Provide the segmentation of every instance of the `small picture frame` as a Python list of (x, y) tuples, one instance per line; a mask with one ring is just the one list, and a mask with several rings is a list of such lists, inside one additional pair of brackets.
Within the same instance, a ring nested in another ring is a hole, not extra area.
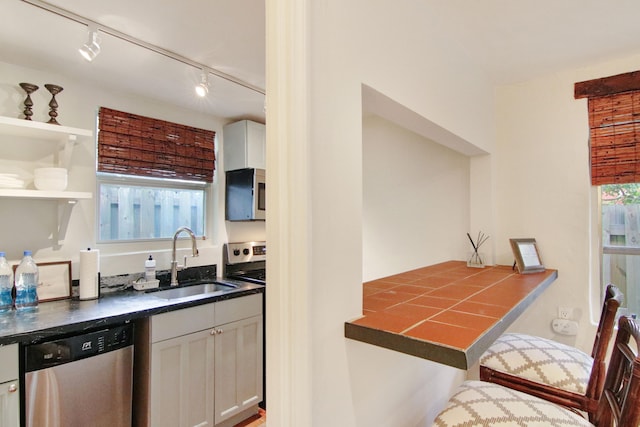
[(515, 258), (515, 264), (520, 274), (527, 274), (545, 271), (544, 265), (542, 263), (535, 239), (533, 238), (514, 238), (510, 240), (511, 247)]
[[(58, 262), (45, 262), (37, 263), (39, 274), (39, 281), (37, 287), (38, 302), (43, 302), (67, 299), (71, 297), (72, 293), (72, 282), (71, 261), (60, 261)], [(18, 265), (13, 265), (14, 275)]]

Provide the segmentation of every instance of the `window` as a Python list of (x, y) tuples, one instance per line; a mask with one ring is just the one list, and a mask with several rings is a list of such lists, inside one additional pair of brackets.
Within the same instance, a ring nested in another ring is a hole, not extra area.
[(575, 84), (575, 98), (588, 98), (588, 105), (590, 136), (590, 160), (591, 182), (593, 186), (600, 186), (600, 194), (602, 221), (601, 255), (602, 289), (609, 283), (617, 285), (625, 295), (626, 310), (637, 314), (640, 310), (640, 123), (640, 70), (628, 73), (582, 82)]
[(142, 240), (162, 238), (172, 238), (175, 230), (181, 226), (187, 226), (198, 236), (205, 235), (206, 184), (163, 180), (142, 179), (134, 177), (115, 176), (107, 174), (98, 174), (99, 209), (98, 240), (102, 242), (130, 240)]
[(618, 184), (604, 185), (600, 187), (602, 214), (602, 282), (605, 285), (613, 282), (625, 295), (624, 303), (630, 313), (640, 313), (640, 183), (632, 183), (628, 184)]
[(178, 227), (187, 226), (198, 236), (205, 235), (206, 193), (213, 179), (215, 164), (214, 144), (215, 132), (136, 115), (101, 107), (98, 114), (98, 222), (98, 242), (158, 239), (171, 238)]

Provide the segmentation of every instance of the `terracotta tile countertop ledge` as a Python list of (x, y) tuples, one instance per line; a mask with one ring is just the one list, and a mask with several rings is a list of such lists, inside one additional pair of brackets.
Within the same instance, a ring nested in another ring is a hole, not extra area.
[(547, 270), (539, 273), (520, 275), (509, 266), (491, 266), (480, 269), (467, 267), (464, 261), (450, 261), (363, 283), (363, 317), (345, 323), (345, 337), (463, 369), (467, 369), (479, 360), (480, 356), (537, 297), (556, 279), (558, 274), (556, 270)]

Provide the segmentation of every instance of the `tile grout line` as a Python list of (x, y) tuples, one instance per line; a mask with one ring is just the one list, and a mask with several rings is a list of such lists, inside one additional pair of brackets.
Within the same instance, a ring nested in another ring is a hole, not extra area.
[[(510, 273), (498, 281), (487, 286), (470, 295), (459, 301), (452, 306), (441, 310), (437, 313), (427, 317), (407, 328), (406, 328), (398, 333), (402, 335), (426, 322), (436, 316), (450, 310), (471, 315), (475, 315), (491, 319), (501, 320), (498, 318), (487, 316), (453, 310), (452, 309), (462, 303), (467, 301), (472, 297), (477, 295), (482, 292), (495, 286), (513, 275), (515, 273)], [(391, 308), (406, 304), (424, 295), (429, 295), (427, 294), (422, 294), (408, 300), (394, 304), (380, 311), (374, 311), (375, 313), (384, 311)], [(445, 287), (474, 276), (481, 273), (480, 272), (452, 282), (442, 287)], [(441, 324), (457, 327), (465, 329), (470, 329), (463, 326), (447, 323), (434, 321)], [(429, 293), (433, 291), (433, 288)], [(486, 305), (492, 305), (491, 303)], [(437, 306), (432, 308), (438, 308)]]

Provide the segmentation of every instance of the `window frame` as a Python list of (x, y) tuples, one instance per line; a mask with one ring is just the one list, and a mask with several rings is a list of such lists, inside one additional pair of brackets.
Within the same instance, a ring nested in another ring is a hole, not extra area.
[(163, 178), (148, 177), (109, 173), (105, 172), (96, 172), (95, 229), (95, 238), (97, 244), (131, 244), (149, 242), (160, 242), (172, 240), (172, 236), (165, 237), (130, 239), (119, 239), (103, 240), (101, 237), (100, 222), (101, 186), (104, 184), (118, 184), (124, 186), (137, 186), (152, 187), (162, 189), (191, 190), (201, 190), (203, 193), (203, 235), (196, 234), (197, 239), (205, 239), (208, 225), (209, 199), (209, 194), (213, 183), (202, 181), (192, 181)]
[[(598, 231), (597, 238), (599, 262), (597, 263), (599, 270), (597, 276), (599, 302), (603, 299), (605, 294), (607, 285), (611, 282), (605, 279), (605, 270), (604, 265), (605, 259), (605, 255), (623, 255), (640, 256), (640, 246), (626, 246), (604, 245), (603, 212), (604, 212), (602, 199), (603, 189), (603, 185), (593, 186), (597, 191), (597, 199), (598, 203), (597, 210), (598, 213), (597, 222)], [(618, 314), (621, 315), (626, 313), (635, 315), (640, 311), (640, 307), (629, 307), (629, 301), (625, 298), (623, 301)], [(625, 281), (625, 289), (629, 288), (629, 281)]]

